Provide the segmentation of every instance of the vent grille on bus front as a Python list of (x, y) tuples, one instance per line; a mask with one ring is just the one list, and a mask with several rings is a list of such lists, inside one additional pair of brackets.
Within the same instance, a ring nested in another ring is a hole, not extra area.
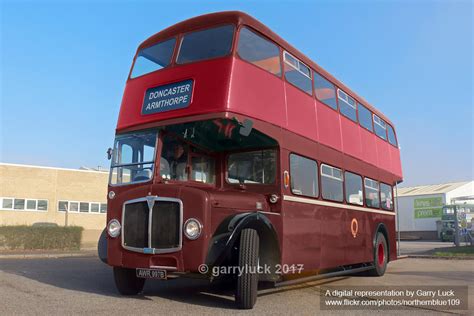
[(169, 198), (150, 197), (127, 202), (124, 207), (122, 221), (122, 246), (126, 249), (133, 251), (147, 253), (167, 253), (177, 251), (181, 249), (182, 237), (182, 204), (180, 200)]

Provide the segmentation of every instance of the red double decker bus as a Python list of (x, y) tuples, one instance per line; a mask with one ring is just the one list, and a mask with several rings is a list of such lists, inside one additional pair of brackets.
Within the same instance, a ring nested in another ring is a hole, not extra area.
[(257, 20), (241, 12), (223, 12), (196, 17), (174, 25), (150, 37), (139, 46), (126, 85), (117, 125), (111, 165), (108, 201), (107, 225), (99, 244), (99, 256), (113, 268), (117, 290), (124, 295), (133, 295), (142, 291), (146, 277), (162, 279), (198, 275), (214, 279), (216, 272), (229, 274), (235, 281), (235, 297), (238, 308), (252, 308), (256, 302), (258, 281), (270, 281), (277, 286), (324, 277), (365, 271), (371, 275), (383, 276), (388, 262), (396, 259), (395, 216), (392, 187), (402, 180), (400, 155), (393, 124), (380, 112)]

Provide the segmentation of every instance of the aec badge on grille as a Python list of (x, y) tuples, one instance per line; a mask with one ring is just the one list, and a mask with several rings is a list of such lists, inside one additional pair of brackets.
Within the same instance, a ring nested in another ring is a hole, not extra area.
[(190, 105), (193, 87), (193, 79), (183, 81), (151, 88), (146, 91), (144, 101), (142, 107), (142, 115), (146, 115), (184, 108)]

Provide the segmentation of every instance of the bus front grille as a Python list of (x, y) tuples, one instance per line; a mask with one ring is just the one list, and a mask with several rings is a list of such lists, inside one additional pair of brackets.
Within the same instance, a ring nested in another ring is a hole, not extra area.
[(125, 203), (123, 210), (122, 225), (122, 246), (128, 250), (150, 254), (167, 253), (177, 251), (181, 249), (182, 239), (182, 203), (179, 199), (155, 197), (148, 197), (141, 199), (134, 200)]

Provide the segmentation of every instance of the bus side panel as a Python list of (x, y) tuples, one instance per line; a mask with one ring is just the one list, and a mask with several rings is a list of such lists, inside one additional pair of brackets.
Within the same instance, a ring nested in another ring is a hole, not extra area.
[(370, 213), (352, 210), (347, 210), (345, 222), (343, 230), (343, 238), (345, 241), (345, 252), (346, 264), (352, 264), (370, 262), (373, 256), (372, 254), (373, 247), (371, 242), (372, 238), (370, 226)]
[(317, 142), (316, 113), (314, 105), (314, 99), (310, 96), (296, 88), (289, 83), (285, 83), (286, 101), (287, 121), (287, 128), (291, 131), (299, 134)]
[(319, 140), (321, 144), (327, 145), (338, 151), (342, 151), (341, 134), (339, 117), (339, 113), (320, 102), (316, 100), (317, 118), (317, 125)]
[(360, 129), (358, 125), (349, 119), (346, 118), (341, 115), (340, 118), (341, 125), (342, 145), (344, 153), (360, 159), (363, 158), (362, 153), (360, 137)]
[(322, 225), (316, 210), (317, 206), (311, 204), (288, 201), (283, 201), (282, 222), (283, 226), (282, 249), (282, 264), (303, 264), (305, 271), (313, 270), (318, 268), (321, 255), (321, 242), (320, 233)]
[(382, 170), (386, 170), (391, 168), (390, 146), (389, 143), (376, 136), (375, 135), (375, 139), (377, 150), (377, 167), (381, 168)]
[(363, 127), (359, 127), (360, 137), (360, 141), (362, 148), (362, 160), (363, 160), (375, 166), (377, 166), (377, 150), (376, 146), (375, 141), (376, 136), (364, 128)]
[(401, 178), (402, 176), (402, 168), (401, 163), (400, 150), (390, 145), (389, 147), (391, 159), (391, 172)]
[(235, 58), (233, 67), (228, 106), (229, 110), (235, 112), (251, 116), (279, 126), (286, 126), (286, 116), (284, 88), (284, 83), (280, 78), (266, 71), (239, 59)]
[(318, 206), (318, 213), (320, 213), (321, 223), (321, 246), (320, 269), (333, 268), (345, 264), (344, 250), (346, 241), (343, 237), (344, 232), (345, 210), (327, 206)]

